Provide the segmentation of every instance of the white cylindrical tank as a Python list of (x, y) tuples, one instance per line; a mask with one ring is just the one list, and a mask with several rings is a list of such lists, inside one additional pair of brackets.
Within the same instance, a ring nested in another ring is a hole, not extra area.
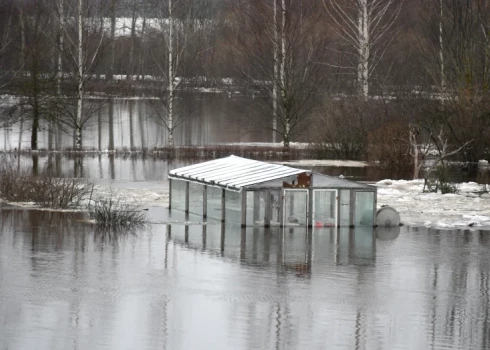
[(382, 227), (395, 227), (400, 225), (400, 216), (398, 212), (393, 208), (388, 206), (383, 206), (377, 211), (376, 220), (376, 225)]

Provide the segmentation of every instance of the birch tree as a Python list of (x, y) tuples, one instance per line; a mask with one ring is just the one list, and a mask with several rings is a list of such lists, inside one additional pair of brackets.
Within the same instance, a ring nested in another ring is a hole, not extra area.
[(394, 29), (395, 24), (402, 7), (402, 1), (394, 0), (323, 0), (332, 26), (340, 38), (353, 51), (347, 51), (347, 55), (354, 57), (353, 66), (341, 66), (340, 68), (349, 70), (353, 68), (356, 72), (358, 95), (365, 99), (369, 98), (370, 84), (371, 76), (382, 59), (387, 48), (393, 39), (396, 33)]
[(236, 25), (233, 29), (235, 39), (230, 48), (235, 67), (245, 84), (261, 95), (267, 96), (272, 103), (265, 106), (259, 106), (263, 114), (246, 116), (252, 120), (256, 127), (271, 130), (273, 134), (280, 135), (285, 148), (288, 148), (293, 137), (304, 131), (308, 123), (307, 118), (312, 107), (313, 95), (323, 78), (323, 67), (319, 64), (325, 57), (326, 39), (320, 35), (322, 28), (317, 4), (312, 2), (305, 3), (298, 0), (272, 0), (268, 1), (254, 1), (244, 4), (239, 4), (235, 7)]
[(63, 27), (66, 40), (63, 50), (66, 58), (66, 67), (69, 72), (70, 79), (73, 89), (67, 90), (74, 92), (63, 106), (59, 113), (63, 115), (59, 122), (62, 123), (70, 129), (74, 130), (74, 147), (81, 151), (83, 144), (83, 130), (101, 107), (100, 103), (92, 102), (86, 105), (86, 93), (87, 85), (104, 51), (104, 26), (103, 19), (100, 14), (104, 13), (104, 9), (100, 7), (105, 4), (94, 0), (75, 0), (75, 2), (66, 2), (66, 7), (65, 18), (71, 18), (70, 23), (64, 23)]
[[(184, 113), (176, 113), (180, 110), (176, 104), (179, 100), (177, 93), (181, 91), (187, 86), (197, 83), (202, 79), (198, 77), (192, 77), (191, 73), (201, 54), (210, 49), (205, 34), (210, 35), (208, 23), (197, 10), (205, 0), (198, 1), (180, 0), (163, 0), (159, 9), (159, 26), (158, 31), (152, 33), (156, 40), (152, 40), (152, 46), (148, 48), (152, 57), (156, 73), (162, 80), (158, 90), (158, 103), (154, 103), (153, 108), (158, 120), (163, 124), (167, 133), (167, 147), (174, 147), (174, 133), (176, 128), (181, 125), (185, 117)], [(155, 47), (154, 43), (160, 43)]]

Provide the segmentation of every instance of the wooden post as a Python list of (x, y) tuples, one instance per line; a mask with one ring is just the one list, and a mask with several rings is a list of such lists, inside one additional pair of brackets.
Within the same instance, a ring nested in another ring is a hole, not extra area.
[(203, 185), (203, 218), (207, 218), (207, 188), (209, 188), (205, 185)]
[(241, 228), (246, 227), (247, 223), (247, 191), (243, 190), (242, 190), (240, 194), (241, 194)]
[(267, 189), (265, 195), (266, 196), (265, 203), (264, 223), (264, 227), (270, 227), (271, 214), (272, 210), (271, 196), (270, 189)]
[(373, 227), (377, 227), (377, 188), (375, 188), (374, 193), (373, 213)]
[(221, 222), (224, 223), (226, 219), (226, 206), (225, 189), (222, 189), (221, 207)]
[(313, 225), (313, 209), (314, 211), (313, 204), (314, 200), (313, 195), (314, 197), (314, 192), (310, 187), (308, 190), (308, 201), (307, 212), (308, 210), (307, 217), (307, 225), (308, 227), (312, 227)]
[(283, 216), (284, 212), (284, 201), (285, 199), (284, 190), (281, 190), (279, 196), (279, 209), (278, 216), (279, 226), (282, 227), (284, 226), (284, 220)]
[(257, 221), (263, 220), (263, 218), (260, 218), (260, 196), (261, 192), (259, 191), (254, 191), (253, 194), (253, 218), (254, 226)]
[(169, 179), (169, 210), (171, 209), (172, 201), (172, 179)]
[(356, 205), (355, 201), (356, 197), (356, 191), (352, 190), (350, 190), (350, 210), (349, 217), (350, 215), (349, 222), (349, 227), (355, 227), (354, 223), (355, 217)]
[(185, 213), (188, 214), (189, 212), (189, 198), (190, 194), (189, 187), (190, 183), (188, 182), (186, 182), (185, 185)]

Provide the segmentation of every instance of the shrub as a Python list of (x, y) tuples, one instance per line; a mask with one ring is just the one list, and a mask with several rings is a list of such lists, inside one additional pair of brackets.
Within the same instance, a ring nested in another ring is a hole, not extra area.
[(325, 101), (324, 108), (316, 116), (311, 132), (311, 139), (319, 157), (326, 158), (360, 160), (365, 158), (365, 148), (367, 131), (364, 124), (365, 114), (364, 102), (347, 98), (338, 101), (332, 100)]
[(116, 197), (111, 196), (110, 198), (97, 200), (94, 205), (89, 207), (90, 218), (96, 222), (98, 228), (109, 229), (130, 229), (135, 227), (142, 226), (147, 222), (146, 216), (137, 205), (128, 203)]
[(368, 159), (373, 162), (378, 162), (381, 167), (397, 172), (403, 172), (411, 169), (413, 165), (413, 161), (409, 153), (408, 145), (406, 141), (408, 133), (408, 127), (400, 123), (390, 123), (379, 128), (370, 133), (368, 139)]
[(8, 201), (17, 202), (33, 202), (43, 207), (58, 209), (67, 209), (79, 206), (81, 201), (87, 197), (92, 189), (92, 185), (85, 180), (81, 179), (58, 177), (51, 177), (48, 172), (43, 172), (39, 175), (35, 175), (23, 170), (18, 170), (11, 167), (5, 166), (0, 169), (0, 196)]

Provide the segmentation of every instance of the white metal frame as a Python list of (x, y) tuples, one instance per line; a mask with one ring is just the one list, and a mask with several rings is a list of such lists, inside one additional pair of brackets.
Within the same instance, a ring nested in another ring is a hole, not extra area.
[(334, 192), (335, 196), (335, 202), (333, 203), (334, 209), (334, 213), (335, 223), (333, 227), (337, 227), (338, 225), (338, 211), (339, 195), (338, 190), (334, 189), (313, 189), (312, 214), (312, 224), (314, 227), (315, 223), (315, 214), (316, 216), (315, 207), (316, 209), (315, 202), (315, 193), (320, 192)]
[(306, 193), (306, 218), (305, 225), (308, 226), (309, 222), (309, 190), (307, 189), (300, 189), (288, 188), (283, 190), (283, 226), (293, 226), (293, 225), (287, 222), (286, 209), (286, 202), (287, 192), (301, 192)]

